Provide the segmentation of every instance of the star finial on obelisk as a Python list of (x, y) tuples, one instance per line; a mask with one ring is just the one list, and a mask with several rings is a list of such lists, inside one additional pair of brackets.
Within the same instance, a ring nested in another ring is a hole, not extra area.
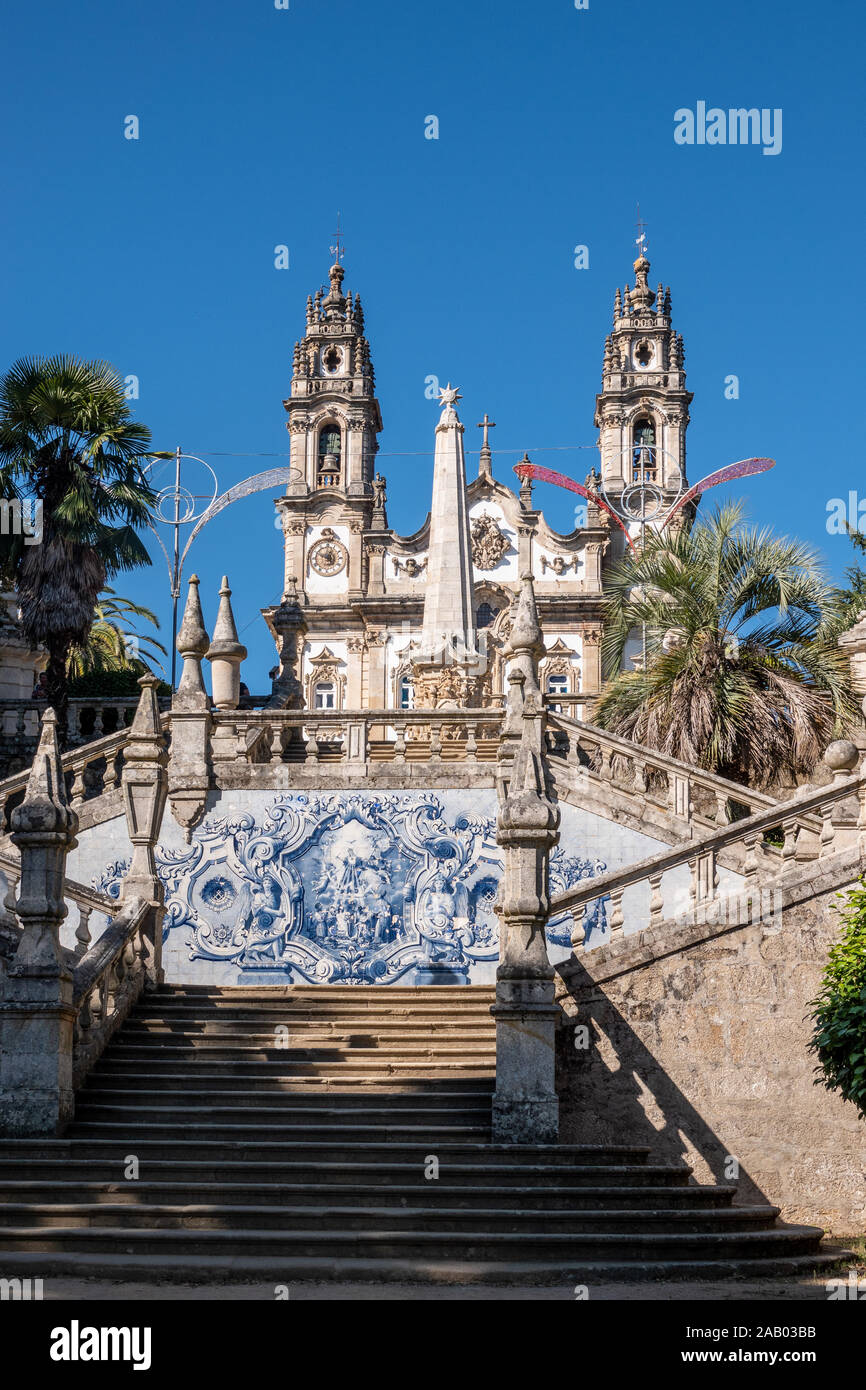
[(439, 393), (439, 404), (443, 407), (454, 406), (462, 397), (457, 387), (452, 387), (449, 380), (445, 388), (440, 388)]

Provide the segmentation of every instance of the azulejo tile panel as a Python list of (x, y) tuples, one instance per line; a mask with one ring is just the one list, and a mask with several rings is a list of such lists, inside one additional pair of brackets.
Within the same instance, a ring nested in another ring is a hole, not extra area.
[[(478, 795), (455, 807), (454, 794), (414, 793), (367, 794), (341, 791), (321, 794), (279, 793), (267, 805), (208, 815), (189, 846), (157, 848), (157, 868), (167, 894), (164, 945), (167, 979), (181, 981), (374, 984), (479, 983), (492, 981), (498, 957), (498, 921), (493, 909), (504, 865), (495, 840), (495, 804)], [(552, 892), (605, 871), (606, 863), (556, 849), (551, 862)], [(94, 879), (95, 885), (117, 896), (127, 863), (118, 859)], [(548, 938), (558, 957), (569, 948), (570, 919), (551, 923)], [(587, 916), (590, 929), (604, 928), (605, 903), (596, 902)]]

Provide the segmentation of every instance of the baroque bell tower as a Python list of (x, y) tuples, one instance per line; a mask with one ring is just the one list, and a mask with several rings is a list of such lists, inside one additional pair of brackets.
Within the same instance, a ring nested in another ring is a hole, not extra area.
[(595, 423), (600, 432), (601, 475), (605, 493), (625, 515), (634, 515), (640, 499), (638, 488), (655, 500), (655, 512), (662, 515), (686, 486), (686, 432), (692, 395), (686, 388), (683, 338), (672, 328), (670, 288), (659, 284), (656, 293), (648, 286), (649, 261), (643, 251), (634, 263), (635, 286), (615, 293), (613, 328), (604, 347), (602, 389), (596, 398)]
[(344, 268), (338, 259), (329, 271), (329, 291), (323, 287), (307, 300), (305, 336), (295, 344), (290, 396), (284, 403), (290, 440), (290, 459), (294, 474), (277, 508), (282, 511), (285, 540), (285, 593), (290, 592), (292, 578), (303, 595), (308, 588), (310, 537), (325, 524), (338, 535), (348, 527), (348, 556), (346, 578), (348, 592), (358, 596), (364, 588), (360, 536), (371, 524), (374, 496), (374, 461), (383, 420), (375, 393), (375, 378), (360, 296), (343, 292)]

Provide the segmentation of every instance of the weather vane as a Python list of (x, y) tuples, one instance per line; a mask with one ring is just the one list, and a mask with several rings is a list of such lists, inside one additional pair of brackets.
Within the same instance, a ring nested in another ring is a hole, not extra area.
[(638, 255), (647, 255), (647, 240), (646, 231), (647, 223), (640, 217), (640, 206), (638, 201), (637, 206), (637, 219), (636, 226), (638, 234), (635, 239), (635, 243), (638, 248)]
[(340, 223), (340, 214), (338, 211), (337, 218), (337, 227), (335, 234), (336, 244), (330, 247), (330, 251), (336, 258), (337, 264), (342, 264), (342, 260), (345, 254)]

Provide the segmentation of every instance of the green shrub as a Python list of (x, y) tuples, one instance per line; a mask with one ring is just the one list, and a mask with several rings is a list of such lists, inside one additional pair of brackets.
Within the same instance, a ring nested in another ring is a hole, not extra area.
[(816, 1083), (837, 1091), (866, 1117), (866, 879), (861, 879), (860, 884), (842, 897), (842, 918), (844, 925), (841, 939), (831, 948), (819, 995), (812, 1001), (814, 1029), (810, 1047), (817, 1054), (819, 1063)]
[[(70, 680), (68, 689), (70, 698), (81, 697), (100, 699), (108, 699), (129, 696), (137, 699), (141, 692), (138, 680), (144, 669), (137, 671), (132, 669), (115, 671), (92, 672)], [(170, 687), (166, 682), (160, 681), (157, 690), (158, 695), (170, 695)]]

